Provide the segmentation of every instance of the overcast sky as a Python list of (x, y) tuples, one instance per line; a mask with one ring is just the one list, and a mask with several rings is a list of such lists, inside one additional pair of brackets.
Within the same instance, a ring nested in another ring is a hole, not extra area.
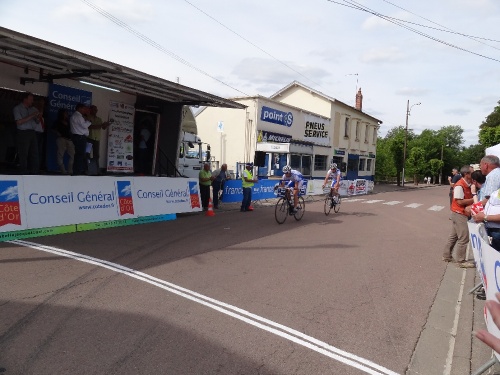
[[(424, 128), (437, 129), (446, 125), (461, 125), (467, 145), (477, 143), (478, 127), (493, 110), (500, 98), (500, 0), (348, 0), (235, 0), (112, 0), (50, 0), (38, 1), (0, 0), (0, 26), (30, 35), (123, 65), (206, 92), (228, 98), (249, 95), (269, 96), (295, 80), (348, 104), (354, 106), (356, 89), (361, 87), (364, 96), (363, 111), (383, 121), (381, 135), (396, 126), (405, 124), (407, 99), (413, 105), (409, 119), (409, 128), (419, 134)], [(391, 18), (392, 22), (352, 7), (364, 7), (375, 13)]]

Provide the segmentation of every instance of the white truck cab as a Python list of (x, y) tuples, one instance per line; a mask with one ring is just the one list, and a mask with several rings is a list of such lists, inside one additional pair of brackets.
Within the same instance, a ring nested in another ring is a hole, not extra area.
[(177, 168), (183, 177), (198, 178), (199, 173), (202, 168), (204, 163), (208, 160), (210, 160), (210, 146), (207, 144), (202, 142), (199, 136), (185, 131), (181, 131), (181, 138), (179, 143), (180, 145), (178, 163)]

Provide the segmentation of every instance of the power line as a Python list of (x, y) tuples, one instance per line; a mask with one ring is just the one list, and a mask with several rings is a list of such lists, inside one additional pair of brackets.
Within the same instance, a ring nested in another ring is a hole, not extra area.
[(211, 19), (229, 31), (245, 41), (259, 50), (270, 57), (286, 67), (291, 70), (303, 77), (309, 81), (320, 87), (322, 87), (320, 84), (314, 81), (310, 78), (306, 76), (289, 65), (281, 60), (277, 58), (263, 49), (246, 38), (230, 28), (206, 12), (187, 0), (183, 0), (187, 3)]
[[(484, 55), (474, 52), (445, 41), (437, 38), (413, 28), (406, 25), (400, 22), (390, 18), (371, 9), (363, 6), (355, 1), (343, 0), (347, 4), (351, 5), (352, 8), (369, 13), (385, 20), (406, 29), (424, 37), (456, 49), (481, 57), (498, 62), (500, 62), (500, 60)], [(328, 2), (337, 3), (336, 1), (332, 0), (327, 0)]]
[(165, 54), (187, 66), (206, 76), (211, 78), (216, 81), (246, 96), (250, 96), (239, 89), (233, 87), (199, 68), (172, 52), (166, 49), (148, 37), (129, 26), (128, 24), (122, 21), (108, 12), (97, 6), (88, 0), (80, 0), (84, 3), (96, 11), (103, 16), (132, 34), (141, 40)]

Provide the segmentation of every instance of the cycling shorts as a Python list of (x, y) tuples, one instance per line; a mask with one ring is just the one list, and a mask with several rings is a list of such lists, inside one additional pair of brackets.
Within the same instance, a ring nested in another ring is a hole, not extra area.
[(303, 180), (298, 181), (298, 182), (291, 180), (287, 181), (283, 181), (285, 182), (285, 187), (294, 188), (296, 187), (299, 191), (302, 188), (303, 184)]

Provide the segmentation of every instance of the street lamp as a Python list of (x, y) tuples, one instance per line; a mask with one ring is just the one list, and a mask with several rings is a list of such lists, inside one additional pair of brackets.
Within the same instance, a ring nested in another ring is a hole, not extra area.
[(422, 104), (420, 102), (415, 104), (414, 104), (410, 107), (409, 103), (409, 99), (407, 102), (406, 121), (405, 135), (404, 146), (403, 159), (402, 180), (402, 185), (404, 188), (405, 182), (405, 174), (406, 154), (407, 145), (408, 127), (408, 118), (410, 115), (411, 107)]

